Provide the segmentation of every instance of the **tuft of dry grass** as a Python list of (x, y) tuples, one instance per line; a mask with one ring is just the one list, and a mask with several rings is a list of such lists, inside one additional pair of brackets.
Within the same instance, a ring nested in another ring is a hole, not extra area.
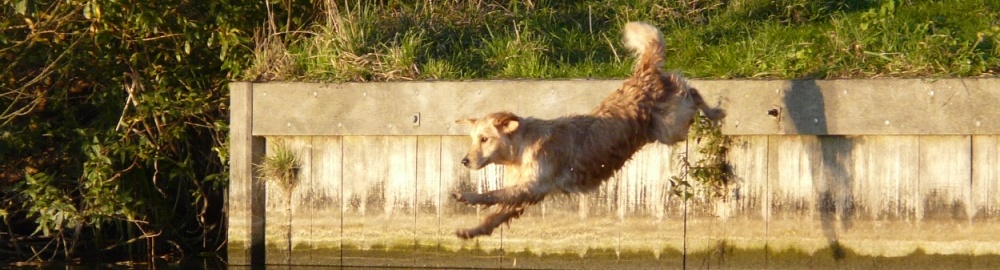
[[(380, 41), (373, 45), (373, 40), (382, 40), (386, 38), (381, 30), (386, 19), (377, 5), (345, 2), (341, 4), (334, 0), (325, 0), (320, 5), (323, 10), (321, 17), (308, 31), (277, 33), (268, 36), (257, 43), (256, 55), (251, 70), (247, 72), (248, 76), (258, 81), (285, 80), (324, 81), (379, 81), (412, 80), (422, 76), (416, 59), (423, 55), (425, 39), (422, 31), (417, 30), (394, 33), (387, 41)], [(270, 38), (274, 36), (291, 37), (285, 40)]]
[(280, 187), (284, 193), (290, 199), (292, 192), (299, 183), (299, 174), (300, 166), (299, 161), (295, 154), (282, 139), (273, 139), (271, 151), (272, 154), (264, 158), (264, 161), (259, 165), (258, 169), (262, 176), (262, 181), (273, 183)]
[(246, 71), (245, 77), (253, 81), (280, 81), (297, 79), (300, 77), (295, 58), (289, 51), (285, 42), (277, 35), (266, 34), (259, 31), (254, 35), (255, 46), (253, 55), (251, 61), (250, 68)]

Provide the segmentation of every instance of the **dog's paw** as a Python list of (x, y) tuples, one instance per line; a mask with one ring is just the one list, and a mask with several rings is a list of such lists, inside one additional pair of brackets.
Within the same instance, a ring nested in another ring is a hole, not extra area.
[(717, 121), (722, 119), (726, 117), (726, 114), (724, 110), (717, 108), (716, 109), (712, 109), (704, 112), (709, 119), (713, 121)]
[(475, 205), (481, 203), (478, 194), (474, 193), (452, 193), (452, 197), (458, 202), (462, 202), (469, 205)]
[(471, 232), (473, 231), (469, 230), (466, 230), (460, 229), (456, 231), (456, 236), (461, 239), (466, 240), (474, 238), (476, 235)]
[(477, 228), (475, 229), (460, 229), (456, 231), (456, 236), (461, 239), (466, 240), (474, 238), (483, 235), (491, 235), (492, 231), (487, 232), (481, 229)]
[(460, 193), (452, 193), (451, 196), (457, 201), (461, 202), (465, 202), (467, 203), (464, 196)]

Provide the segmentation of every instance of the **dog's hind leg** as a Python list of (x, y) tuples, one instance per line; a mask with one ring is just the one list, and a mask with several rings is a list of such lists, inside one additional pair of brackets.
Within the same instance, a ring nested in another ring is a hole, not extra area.
[(722, 109), (716, 108), (712, 108), (707, 105), (703, 98), (698, 91), (694, 88), (689, 88), (690, 95), (693, 99), (700, 110), (711, 120), (716, 121), (721, 119), (725, 117), (725, 113)]
[(509, 222), (512, 219), (519, 217), (524, 212), (524, 207), (510, 207), (504, 206), (498, 208), (495, 212), (486, 217), (478, 226), (468, 229), (459, 229), (456, 233), (457, 236), (462, 239), (469, 239), (483, 235), (491, 235), (494, 229), (505, 223)]

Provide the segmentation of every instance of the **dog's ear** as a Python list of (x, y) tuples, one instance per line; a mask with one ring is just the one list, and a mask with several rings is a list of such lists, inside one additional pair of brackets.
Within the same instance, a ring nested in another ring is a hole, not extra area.
[(510, 134), (514, 132), (518, 129), (519, 125), (519, 117), (511, 113), (507, 112), (495, 114), (493, 125), (497, 128), (497, 130), (503, 134)]
[(506, 134), (510, 134), (514, 132), (518, 129), (519, 125), (519, 120), (515, 119), (511, 119), (513, 120), (509, 120), (502, 124), (502, 127), (499, 127), (499, 129), (502, 133)]

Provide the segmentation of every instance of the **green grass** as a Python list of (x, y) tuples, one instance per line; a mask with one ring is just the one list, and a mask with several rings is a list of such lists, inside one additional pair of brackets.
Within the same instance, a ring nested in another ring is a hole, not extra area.
[(328, 16), (316, 20), (312, 27), (292, 33), (275, 33), (286, 43), (277, 49), (256, 49), (267, 54), (259, 57), (290, 55), (294, 64), (259, 66), (287, 62), (257, 60), (248, 76), (254, 79), (265, 72), (271, 80), (314, 81), (370, 81), (432, 79), (625, 77), (630, 70), (631, 58), (621, 45), (621, 28), (627, 21), (646, 21), (660, 27), (668, 47), (665, 68), (679, 70), (692, 77), (709, 78), (832, 78), (993, 76), (1000, 70), (1000, 0), (911, 1), (735, 0), (652, 1), (648, 0), (576, 1), (545, 0), (525, 1), (395, 1), (361, 2), (346, 0), (323, 6)]

